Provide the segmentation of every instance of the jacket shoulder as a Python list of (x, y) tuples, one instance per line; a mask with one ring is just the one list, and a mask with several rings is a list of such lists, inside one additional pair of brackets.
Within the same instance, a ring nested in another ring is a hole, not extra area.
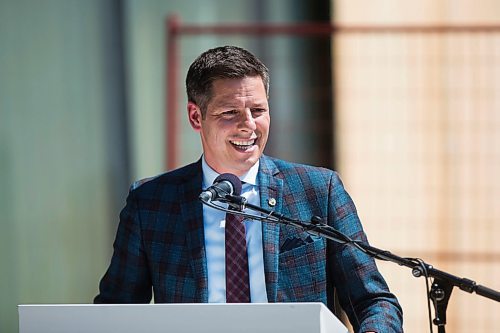
[(265, 156), (262, 161), (265, 166), (268, 170), (274, 170), (274, 172), (279, 174), (281, 173), (283, 178), (294, 176), (304, 176), (301, 178), (321, 178), (328, 179), (337, 176), (337, 172), (327, 168), (305, 164), (300, 163), (296, 163), (271, 157)]
[(176, 186), (181, 184), (201, 173), (201, 165), (200, 161), (193, 163), (174, 170), (163, 173), (155, 176), (144, 178), (134, 182), (130, 187), (130, 191), (147, 191), (157, 187), (161, 185), (171, 185)]

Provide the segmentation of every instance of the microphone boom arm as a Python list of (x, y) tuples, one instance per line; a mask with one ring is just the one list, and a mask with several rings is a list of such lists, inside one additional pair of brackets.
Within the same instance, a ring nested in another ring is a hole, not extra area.
[[(273, 210), (268, 210), (256, 205), (250, 204), (245, 197), (228, 194), (224, 198), (220, 198), (219, 201), (229, 203), (229, 209), (214, 204), (208, 200), (199, 199), (205, 204), (213, 208), (234, 214), (240, 215), (248, 218), (270, 223), (278, 223), (295, 226), (307, 232), (341, 244), (348, 244), (353, 246), (376, 259), (393, 262), (401, 266), (405, 266), (411, 269), (413, 277), (420, 277), (422, 276), (434, 278), (431, 290), (427, 294), (433, 301), (435, 309), (435, 316), (433, 323), (438, 326), (439, 332), (444, 333), (444, 327), (446, 323), (446, 310), (453, 287), (457, 287), (460, 289), (469, 293), (475, 293), (481, 296), (500, 302), (500, 292), (478, 284), (474, 281), (466, 278), (461, 278), (446, 272), (437, 269), (420, 259), (412, 258), (404, 258), (387, 251), (371, 246), (364, 242), (351, 239), (351, 238), (323, 222), (321, 218), (316, 216), (312, 217), (310, 222), (306, 223), (299, 220), (290, 218)], [(244, 213), (245, 207), (262, 214), (260, 215)]]

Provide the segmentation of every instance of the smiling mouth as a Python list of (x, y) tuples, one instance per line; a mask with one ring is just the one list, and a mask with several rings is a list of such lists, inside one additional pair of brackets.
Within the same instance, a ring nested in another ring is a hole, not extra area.
[(249, 149), (255, 145), (256, 139), (251, 139), (249, 140), (230, 140), (229, 142), (237, 149), (243, 151), (245, 151)]

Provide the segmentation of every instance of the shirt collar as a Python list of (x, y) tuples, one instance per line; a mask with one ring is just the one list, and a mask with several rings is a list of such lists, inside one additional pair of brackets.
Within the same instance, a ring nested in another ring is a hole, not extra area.
[[(208, 186), (212, 185), (214, 181), (220, 174), (211, 168), (206, 162), (203, 155), (202, 161), (203, 181), (203, 188), (207, 188)], [(258, 180), (257, 176), (259, 168), (260, 160), (258, 160), (250, 169), (250, 170), (239, 178), (242, 182), (253, 185), (258, 185)]]

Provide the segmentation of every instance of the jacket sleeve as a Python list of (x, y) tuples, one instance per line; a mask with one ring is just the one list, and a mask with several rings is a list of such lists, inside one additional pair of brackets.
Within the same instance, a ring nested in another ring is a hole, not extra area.
[[(338, 293), (340, 304), (348, 316), (351, 323), (356, 332), (403, 332), (402, 325), (402, 310), (395, 296), (390, 292), (386, 283), (377, 268), (374, 259), (352, 246), (331, 242), (328, 253), (333, 281)], [(363, 230), (352, 199), (345, 190), (337, 173), (332, 173), (329, 189), (329, 223), (336, 229), (356, 240), (367, 242), (366, 236)]]
[(94, 303), (150, 303), (152, 296), (152, 287), (146, 254), (144, 250), (141, 234), (141, 226), (137, 201), (133, 190), (129, 192), (126, 205), (120, 214), (120, 220), (115, 240), (113, 245), (114, 251), (110, 265), (100, 283), (99, 288), (99, 294), (94, 298)]

